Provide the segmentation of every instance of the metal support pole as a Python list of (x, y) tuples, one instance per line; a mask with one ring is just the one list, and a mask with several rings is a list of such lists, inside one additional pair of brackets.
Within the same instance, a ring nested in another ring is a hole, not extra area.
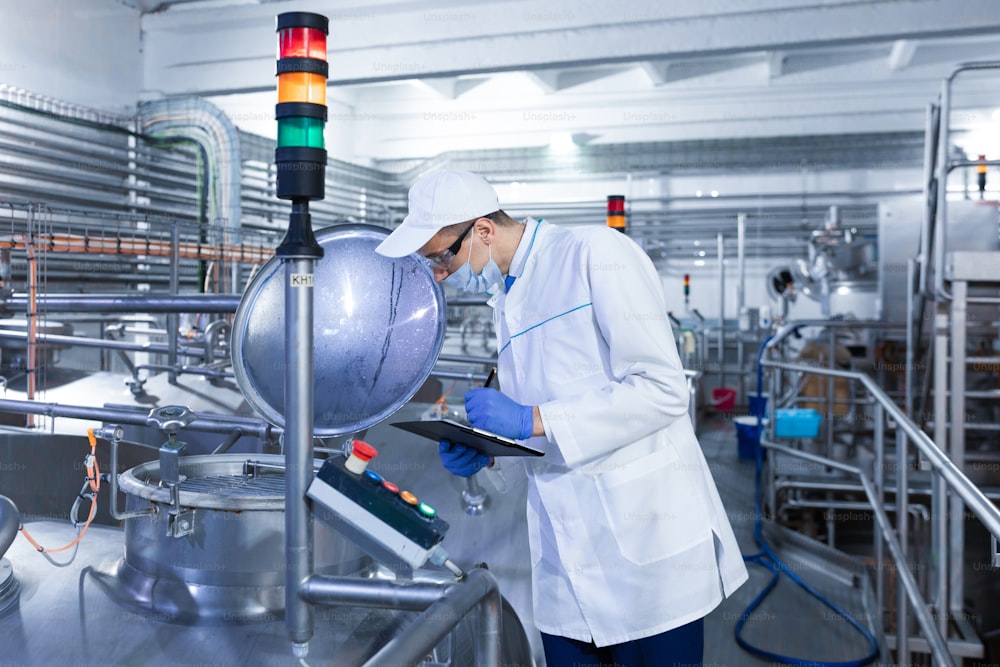
[[(896, 435), (897, 488), (896, 497), (896, 531), (901, 550), (901, 562), (897, 562), (897, 571), (911, 571), (911, 564), (909, 555), (908, 516), (908, 483), (907, 438), (902, 429), (897, 428)], [(909, 613), (907, 592), (902, 585), (897, 587), (897, 656), (899, 665), (911, 665), (909, 641)]]
[[(955, 280), (951, 285), (953, 297), (951, 304), (950, 422), (950, 439), (948, 452), (957, 469), (965, 471), (965, 412), (967, 297), (968, 282)], [(950, 520), (949, 559), (953, 566), (949, 574), (949, 609), (958, 614), (963, 610), (964, 578), (962, 566), (964, 549), (964, 506), (961, 498), (952, 495), (950, 499)]]
[[(826, 428), (826, 454), (828, 458), (833, 458), (834, 409), (835, 409), (834, 397), (835, 391), (835, 379), (832, 375), (827, 378), (827, 413), (825, 422)], [(835, 362), (836, 346), (835, 329), (829, 329), (828, 368), (833, 371), (836, 367)]]
[(283, 442), (286, 466), (285, 513), (286, 543), (286, 579), (285, 602), (286, 628), (296, 657), (301, 658), (308, 654), (308, 643), (313, 633), (312, 606), (299, 595), (300, 588), (312, 573), (312, 516), (305, 495), (313, 476), (312, 458), (313, 394), (313, 293), (314, 259), (297, 257), (286, 260), (285, 307), (286, 346), (285, 405), (286, 431)]
[[(768, 492), (769, 506), (772, 513), (772, 517), (777, 515), (776, 504), (777, 493), (775, 487), (775, 478), (776, 474), (774, 462), (774, 458), (770, 458), (768, 465), (764, 466), (768, 477)], [(776, 415), (779, 407), (778, 403), (779, 395), (781, 370), (777, 369), (770, 369), (769, 385), (770, 399), (773, 403), (771, 410), (771, 415)], [(774, 429), (776, 425), (776, 419), (771, 419), (765, 429), (769, 440), (773, 439)]]
[(724, 245), (724, 237), (722, 233), (717, 233), (717, 252), (719, 284), (719, 316), (717, 361), (718, 359), (720, 377), (719, 381), (720, 387), (725, 385), (725, 275), (724, 258), (725, 254)]
[(737, 292), (736, 296), (737, 300), (737, 315), (739, 316), (745, 306), (745, 237), (746, 217), (746, 213), (739, 213), (737, 217), (737, 257), (738, 273)]
[[(736, 311), (738, 320), (742, 319), (745, 308), (745, 234), (746, 214), (740, 212), (737, 217), (737, 269), (738, 273), (737, 282), (737, 307)], [(737, 341), (737, 367), (739, 371), (739, 380), (738, 389), (742, 399), (745, 388), (743, 372), (744, 368), (744, 346), (743, 333), (737, 325), (736, 337)], [(748, 331), (756, 331), (758, 322), (748, 322)]]
[(947, 554), (944, 546), (947, 541), (947, 481), (935, 470), (931, 471), (931, 548), (930, 561), (932, 565), (929, 602), (937, 614), (937, 629), (943, 636), (947, 636), (949, 625), (947, 610), (947, 569), (948, 565)]
[[(907, 415), (911, 419), (919, 422), (920, 420), (915, 418), (914, 411), (914, 398), (913, 393), (914, 365), (917, 351), (914, 349), (917, 337), (914, 328), (914, 305), (915, 295), (914, 290), (915, 268), (916, 261), (912, 258), (907, 262), (906, 321), (906, 342), (904, 377), (904, 408)], [(922, 322), (920, 326), (922, 330)]]
[[(947, 456), (948, 448), (948, 405), (947, 401), (948, 385), (948, 321), (947, 306), (939, 301), (935, 304), (934, 363), (934, 390), (933, 394), (934, 432), (934, 441)], [(937, 572), (935, 601), (937, 605), (939, 630), (943, 633), (947, 631), (947, 621), (949, 606), (948, 586), (949, 582), (949, 562), (947, 507), (947, 496), (944, 480), (939, 480), (932, 491), (932, 515), (934, 519), (934, 526), (932, 530), (932, 558), (938, 563)]]
[(940, 122), (937, 105), (929, 104), (927, 108), (925, 123), (925, 147), (924, 162), (925, 168), (923, 194), (924, 205), (922, 211), (922, 231), (920, 239), (920, 280), (918, 288), (918, 293), (927, 293), (929, 287), (928, 283), (927, 268), (929, 264), (930, 254), (931, 213), (930, 209), (932, 180), (934, 176), (934, 141), (938, 135), (937, 129)]
[(936, 298), (941, 298), (944, 294), (943, 270), (945, 250), (945, 234), (947, 222), (947, 189), (950, 113), (950, 80), (945, 80), (942, 85), (938, 139), (936, 216), (935, 217), (933, 246), (934, 294)]
[[(178, 224), (174, 223), (171, 230), (171, 261), (169, 281), (169, 291), (171, 296), (177, 296), (179, 292), (179, 278), (180, 264), (179, 247), (180, 241)], [(178, 343), (177, 339), (179, 327), (179, 318), (177, 313), (168, 313), (166, 319), (168, 354), (168, 365), (176, 368), (178, 355), (177, 353)], [(168, 373), (168, 381), (171, 385), (177, 382), (177, 373), (171, 369)]]
[[(875, 497), (873, 501), (880, 504), (884, 502), (885, 496), (885, 487), (884, 476), (886, 464), (884, 445), (884, 437), (885, 419), (883, 407), (876, 401), (873, 414), (874, 422), (874, 461), (873, 480)], [(877, 607), (880, 613), (885, 609), (885, 567), (884, 538), (879, 525), (876, 521), (874, 527), (874, 546), (876, 565), (876, 584), (875, 582)], [(884, 625), (885, 619), (880, 619), (880, 625)]]

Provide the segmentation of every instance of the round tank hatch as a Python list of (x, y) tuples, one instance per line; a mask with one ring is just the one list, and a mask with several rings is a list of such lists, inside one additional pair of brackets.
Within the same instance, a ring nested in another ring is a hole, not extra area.
[[(358, 432), (379, 423), (401, 408), (417, 391), (432, 371), (443, 342), (446, 322), (445, 298), (428, 265), (413, 257), (390, 258), (375, 254), (375, 247), (389, 234), (389, 230), (369, 225), (343, 224), (319, 230), (315, 236), (325, 255), (314, 263), (313, 381), (314, 391), (314, 436), (327, 437)], [(237, 382), (248, 403), (270, 422), (284, 427), (285, 345), (285, 296), (286, 268), (276, 256), (263, 265), (246, 290), (235, 315), (232, 331), (232, 358)]]

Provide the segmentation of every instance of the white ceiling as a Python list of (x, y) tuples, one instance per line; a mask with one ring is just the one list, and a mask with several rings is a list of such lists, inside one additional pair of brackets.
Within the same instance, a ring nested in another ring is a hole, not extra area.
[[(242, 129), (273, 137), (275, 14), (288, 11), (311, 11), (330, 17), (328, 48), (330, 67), (328, 150), (335, 157), (361, 163), (433, 156), (446, 151), (541, 146), (560, 133), (591, 144), (907, 131), (923, 131), (927, 106), (937, 98), (943, 81), (960, 63), (1000, 59), (1000, 2), (981, 0), (647, 0), (628, 2), (593, 0), (517, 0), (482, 2), (470, 0), (283, 0), (252, 2), (237, 0), (128, 1), (141, 12), (145, 96), (200, 94), (225, 109)], [(1000, 157), (1000, 114), (1000, 70), (963, 74), (955, 82), (952, 125), (971, 130), (976, 152)]]

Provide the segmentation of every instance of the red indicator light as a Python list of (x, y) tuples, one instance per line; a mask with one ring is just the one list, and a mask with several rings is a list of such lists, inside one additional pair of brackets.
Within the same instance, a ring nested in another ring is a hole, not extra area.
[(278, 58), (312, 58), (327, 61), (327, 34), (314, 28), (302, 27), (291, 27), (279, 31)]
[(625, 207), (625, 195), (609, 195), (607, 198), (607, 226), (624, 233), (626, 228)]

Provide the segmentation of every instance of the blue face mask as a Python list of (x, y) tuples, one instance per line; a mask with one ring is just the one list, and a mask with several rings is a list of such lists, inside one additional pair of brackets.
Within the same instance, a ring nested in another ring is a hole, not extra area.
[(493, 261), (491, 248), (489, 248), (489, 261), (479, 274), (474, 274), (470, 266), (472, 247), (475, 237), (474, 235), (470, 244), (469, 259), (454, 273), (442, 282), (464, 293), (487, 293), (492, 294), (502, 282), (503, 276), (499, 266)]

